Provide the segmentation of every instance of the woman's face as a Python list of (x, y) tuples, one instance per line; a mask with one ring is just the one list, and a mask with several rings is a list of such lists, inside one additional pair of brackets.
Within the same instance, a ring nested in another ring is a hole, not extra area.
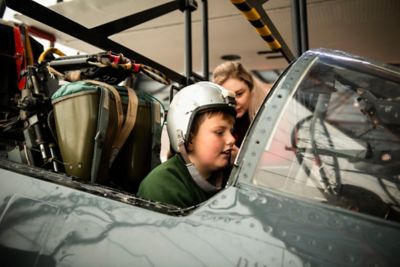
[(236, 111), (237, 115), (236, 116), (237, 118), (241, 118), (248, 110), (250, 105), (251, 99), (251, 91), (247, 84), (245, 82), (235, 78), (229, 78), (221, 85), (228, 90), (233, 92), (235, 94), (236, 106)]
[(232, 149), (235, 143), (235, 139), (232, 134), (234, 117), (221, 114), (215, 114), (210, 117), (206, 116), (204, 120), (199, 127), (198, 132), (192, 138), (188, 146), (188, 155), (190, 160), (196, 167), (203, 177), (208, 178), (212, 173), (225, 167), (230, 163), (230, 160)]

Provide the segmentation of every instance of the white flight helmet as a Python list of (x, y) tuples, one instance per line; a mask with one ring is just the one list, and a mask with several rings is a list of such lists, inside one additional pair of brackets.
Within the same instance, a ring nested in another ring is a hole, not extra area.
[(171, 145), (175, 152), (179, 152), (179, 143), (183, 142), (187, 144), (193, 119), (198, 112), (211, 109), (217, 109), (226, 110), (236, 117), (235, 104), (236, 104), (234, 94), (226, 89), (212, 82), (199, 82), (183, 88), (175, 95), (169, 107), (167, 119), (167, 126), (168, 134)]

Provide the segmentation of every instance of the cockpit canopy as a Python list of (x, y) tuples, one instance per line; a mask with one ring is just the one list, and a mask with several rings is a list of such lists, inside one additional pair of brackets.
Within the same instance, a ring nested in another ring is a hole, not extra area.
[(385, 218), (399, 220), (400, 200), (400, 71), (392, 66), (371, 63), (344, 53), (321, 50), (314, 50), (306, 53), (281, 76), (280, 80), (275, 83), (275, 90), (263, 107), (252, 130), (253, 138), (257, 139), (263, 148), (250, 182), (266, 188), (271, 188), (310, 199)]

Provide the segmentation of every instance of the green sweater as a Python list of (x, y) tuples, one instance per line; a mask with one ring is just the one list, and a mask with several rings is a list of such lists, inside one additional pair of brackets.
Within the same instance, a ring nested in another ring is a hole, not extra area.
[(137, 195), (146, 199), (175, 205), (181, 207), (189, 207), (201, 203), (216, 193), (208, 193), (202, 190), (193, 180), (183, 160), (178, 153), (176, 155), (157, 167), (148, 174), (141, 183)]

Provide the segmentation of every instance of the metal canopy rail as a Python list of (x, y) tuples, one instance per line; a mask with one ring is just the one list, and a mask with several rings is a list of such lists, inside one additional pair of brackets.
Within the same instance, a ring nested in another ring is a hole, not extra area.
[[(207, 80), (207, 75), (203, 77), (192, 72), (192, 59), (187, 57), (186, 62), (190, 64), (185, 66), (186, 70), (186, 75), (191, 77), (186, 77), (167, 67), (156, 62), (151, 59), (136, 52), (131, 49), (109, 39), (108, 36), (133, 27), (176, 10), (180, 10), (186, 13), (191, 12), (197, 8), (197, 4), (195, 1), (181, 0), (175, 0), (131, 15), (103, 24), (93, 28), (87, 28), (48, 8), (31, 0), (19, 1), (21, 0), (6, 0), (6, 6), (12, 9), (53, 28), (106, 51), (112, 51), (120, 53), (136, 62), (147, 65), (163, 73), (173, 81), (183, 85), (189, 84), (194, 80)], [(208, 55), (204, 55), (204, 64), (207, 64), (208, 70)], [(203, 13), (205, 8), (207, 8), (206, 1), (203, 0)], [(208, 21), (203, 21), (205, 30), (208, 26)], [(191, 20), (185, 20), (185, 24), (191, 24)], [(208, 37), (204, 39), (208, 42)], [(208, 49), (203, 50), (208, 53)], [(185, 56), (191, 56), (191, 53)], [(188, 36), (187, 40), (192, 37)], [(191, 42), (187, 45), (192, 45)], [(208, 47), (208, 44), (203, 46)]]

